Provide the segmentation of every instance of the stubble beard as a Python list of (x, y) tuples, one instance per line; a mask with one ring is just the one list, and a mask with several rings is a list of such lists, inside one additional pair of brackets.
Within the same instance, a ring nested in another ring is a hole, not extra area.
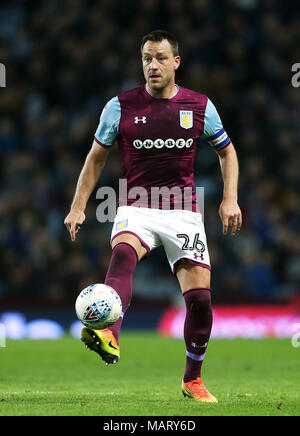
[(165, 79), (160, 81), (160, 83), (151, 83), (150, 79), (148, 79), (147, 83), (149, 91), (153, 90), (155, 92), (162, 93), (169, 85), (171, 81), (171, 77), (169, 80)]

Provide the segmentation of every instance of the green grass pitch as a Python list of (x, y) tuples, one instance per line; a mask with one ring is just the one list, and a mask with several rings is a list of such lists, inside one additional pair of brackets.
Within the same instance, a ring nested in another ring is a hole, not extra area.
[(212, 415), (221, 416), (288, 415), (300, 415), (300, 379), (299, 375), (300, 348), (293, 348), (290, 340), (267, 339), (263, 340), (223, 340), (211, 339), (204, 364), (202, 375), (207, 387), (219, 400), (219, 404), (202, 404), (184, 398), (180, 388), (185, 362), (185, 349), (183, 340), (163, 338), (154, 332), (140, 333), (124, 331), (120, 338), (121, 352), (121, 361), (117, 364), (106, 367), (103, 361), (94, 353), (85, 349), (81, 341), (67, 336), (59, 340), (28, 340), (16, 341), (8, 340), (5, 348), (0, 348), (0, 416), (35, 415), (47, 416), (51, 415), (128, 416), (195, 416)]

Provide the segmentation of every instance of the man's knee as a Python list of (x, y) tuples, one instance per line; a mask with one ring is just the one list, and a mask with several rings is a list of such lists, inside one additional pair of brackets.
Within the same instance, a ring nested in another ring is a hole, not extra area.
[(211, 290), (207, 288), (197, 288), (199, 289), (195, 289), (187, 290), (184, 294), (185, 301), (188, 309), (188, 310), (202, 314), (209, 312), (211, 309)]
[(183, 293), (187, 292), (190, 289), (194, 289), (198, 288), (209, 289), (210, 287), (210, 281), (211, 277), (210, 270), (201, 266), (191, 264), (186, 261), (181, 264), (176, 273), (182, 292)]
[(138, 262), (138, 255), (134, 246), (126, 242), (119, 242), (113, 246), (113, 257), (116, 264), (121, 268), (121, 267), (135, 264)]
[(118, 245), (121, 243), (127, 244), (131, 246), (135, 251), (137, 255), (138, 261), (142, 259), (145, 255), (147, 253), (147, 249), (143, 246), (138, 238), (133, 235), (129, 233), (124, 233), (118, 236), (117, 236), (112, 240), (111, 244), (113, 249)]

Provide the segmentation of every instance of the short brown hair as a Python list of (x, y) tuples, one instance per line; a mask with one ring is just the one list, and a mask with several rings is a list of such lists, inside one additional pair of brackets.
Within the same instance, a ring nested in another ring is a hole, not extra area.
[(172, 48), (173, 53), (174, 57), (179, 55), (178, 42), (174, 35), (170, 33), (171, 32), (164, 30), (158, 29), (153, 31), (152, 31), (144, 36), (142, 39), (141, 47), (141, 51), (147, 41), (160, 42), (163, 40), (168, 40)]

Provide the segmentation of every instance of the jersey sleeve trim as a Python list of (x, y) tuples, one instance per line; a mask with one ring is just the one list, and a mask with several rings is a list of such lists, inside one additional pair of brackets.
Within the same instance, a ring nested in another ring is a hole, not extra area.
[(96, 137), (95, 135), (94, 139), (99, 145), (105, 147), (106, 148), (110, 148), (111, 146), (112, 145), (108, 145), (104, 144), (96, 138)]

